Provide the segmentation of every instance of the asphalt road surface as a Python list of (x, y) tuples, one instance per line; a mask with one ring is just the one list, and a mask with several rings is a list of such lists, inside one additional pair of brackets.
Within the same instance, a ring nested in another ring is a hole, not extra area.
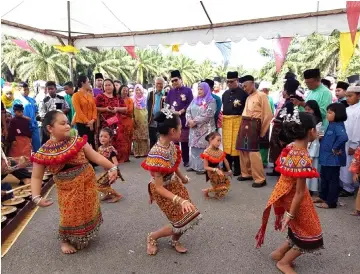
[[(188, 187), (193, 201), (203, 213), (203, 221), (183, 236), (182, 241), (189, 251), (184, 255), (176, 253), (168, 244), (168, 239), (159, 239), (159, 253), (155, 256), (151, 257), (146, 254), (146, 234), (166, 224), (166, 219), (155, 203), (150, 206), (147, 191), (148, 173), (140, 168), (141, 160), (132, 159), (131, 163), (127, 163), (121, 166), (122, 173), (127, 182), (114, 184), (114, 188), (125, 196), (119, 203), (113, 204), (102, 203), (104, 222), (97, 237), (88, 248), (73, 255), (65, 255), (61, 253), (57, 239), (57, 232), (59, 216), (56, 203), (47, 209), (39, 209), (11, 249), (1, 261), (2, 273), (15, 274), (30, 273), (34, 274), (67, 273), (96, 273), (101, 274), (110, 273), (149, 274), (232, 273), (279, 273), (269, 256), (272, 250), (284, 241), (286, 235), (273, 230), (273, 216), (269, 222), (264, 244), (260, 250), (255, 248), (255, 237), (260, 225), (262, 213), (276, 180), (274, 177), (268, 179), (268, 185), (260, 189), (251, 188), (251, 182), (239, 182), (233, 179), (230, 193), (221, 201), (204, 199), (201, 194), (201, 189), (206, 187), (205, 175), (200, 176), (193, 173), (188, 174), (192, 180)], [(296, 262), (296, 270), (300, 273), (334, 274), (341, 273), (359, 273), (360, 251), (359, 237), (360, 219), (349, 215), (354, 205), (354, 197), (340, 200), (346, 204), (338, 209), (318, 210), (323, 228), (325, 248), (320, 255), (303, 255)], [(57, 198), (55, 188), (50, 195), (56, 202)]]

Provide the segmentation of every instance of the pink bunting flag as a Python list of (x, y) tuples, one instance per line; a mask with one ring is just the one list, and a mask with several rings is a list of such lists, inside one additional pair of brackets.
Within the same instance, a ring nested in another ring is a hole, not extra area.
[(23, 40), (19, 40), (13, 39), (12, 42), (13, 42), (18, 46), (23, 49), (34, 53), (36, 52), (28, 43), (27, 41)]
[(275, 44), (274, 51), (276, 67), (276, 72), (278, 73), (280, 72), (284, 62), (285, 61), (287, 52), (292, 39), (292, 37), (281, 37), (276, 39), (275, 40)]
[(125, 49), (132, 58), (136, 59), (138, 58), (135, 51), (135, 46), (124, 46)]
[(353, 44), (354, 44), (358, 26), (360, 11), (360, 1), (347, 1), (346, 3), (346, 7), (347, 17), (349, 28), (351, 35), (351, 39)]

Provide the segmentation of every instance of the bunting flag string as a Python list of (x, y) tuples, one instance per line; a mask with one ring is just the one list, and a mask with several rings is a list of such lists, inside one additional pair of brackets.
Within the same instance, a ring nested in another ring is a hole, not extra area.
[(355, 43), (355, 39), (357, 31), (360, 13), (360, 1), (347, 1), (346, 4), (346, 9), (347, 17), (349, 28), (351, 34), (351, 38), (352, 44), (356, 45), (358, 43)]
[(135, 46), (124, 46), (125, 49), (128, 53), (133, 59), (137, 59), (138, 58), (135, 51)]
[(70, 45), (63, 46), (61, 45), (55, 45), (54, 47), (58, 50), (63, 51), (61, 52), (72, 53), (76, 53), (80, 51), (76, 48)]
[(280, 72), (284, 62), (285, 61), (287, 52), (292, 39), (292, 37), (281, 37), (274, 39), (274, 52), (276, 67), (276, 72), (278, 73)]
[(228, 42), (216, 42), (215, 44), (217, 48), (218, 48), (222, 55), (224, 60), (224, 66), (227, 67), (230, 59), (231, 53), (232, 44), (229, 40)]
[(357, 32), (355, 38), (354, 43), (353, 45), (352, 38), (352, 34), (348, 32), (346, 33), (340, 33), (340, 58), (341, 70), (344, 72), (348, 66), (350, 62), (354, 52), (360, 36), (360, 32)]
[(11, 41), (21, 48), (27, 51), (29, 51), (35, 53), (37, 52), (29, 45), (27, 41), (23, 40), (20, 40), (14, 39)]

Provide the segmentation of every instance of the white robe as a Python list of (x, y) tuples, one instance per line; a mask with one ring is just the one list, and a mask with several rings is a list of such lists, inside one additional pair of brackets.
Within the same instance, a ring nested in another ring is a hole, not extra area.
[(360, 145), (360, 103), (350, 106), (346, 108), (347, 115), (347, 120), (344, 122), (346, 131), (348, 136), (348, 142), (346, 143), (347, 163), (346, 167), (341, 167), (340, 172), (340, 184), (342, 185), (343, 189), (349, 192), (353, 193), (355, 189), (352, 179), (352, 175), (349, 169), (351, 162), (353, 158), (353, 155), (348, 155), (348, 151), (349, 147), (355, 149)]

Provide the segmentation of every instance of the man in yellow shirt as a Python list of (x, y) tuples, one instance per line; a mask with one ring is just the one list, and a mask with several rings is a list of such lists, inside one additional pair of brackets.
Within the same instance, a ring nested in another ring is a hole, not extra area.
[(255, 87), (254, 77), (250, 75), (245, 75), (241, 80), (243, 88), (248, 95), (243, 113), (242, 114), (242, 120), (235, 149), (240, 150), (240, 154), (241, 176), (237, 178), (240, 181), (254, 180), (252, 187), (257, 188), (265, 186), (266, 182), (262, 160), (260, 153), (260, 139), (265, 136), (269, 128), (273, 116), (271, 110), (268, 98), (266, 94), (258, 91)]

